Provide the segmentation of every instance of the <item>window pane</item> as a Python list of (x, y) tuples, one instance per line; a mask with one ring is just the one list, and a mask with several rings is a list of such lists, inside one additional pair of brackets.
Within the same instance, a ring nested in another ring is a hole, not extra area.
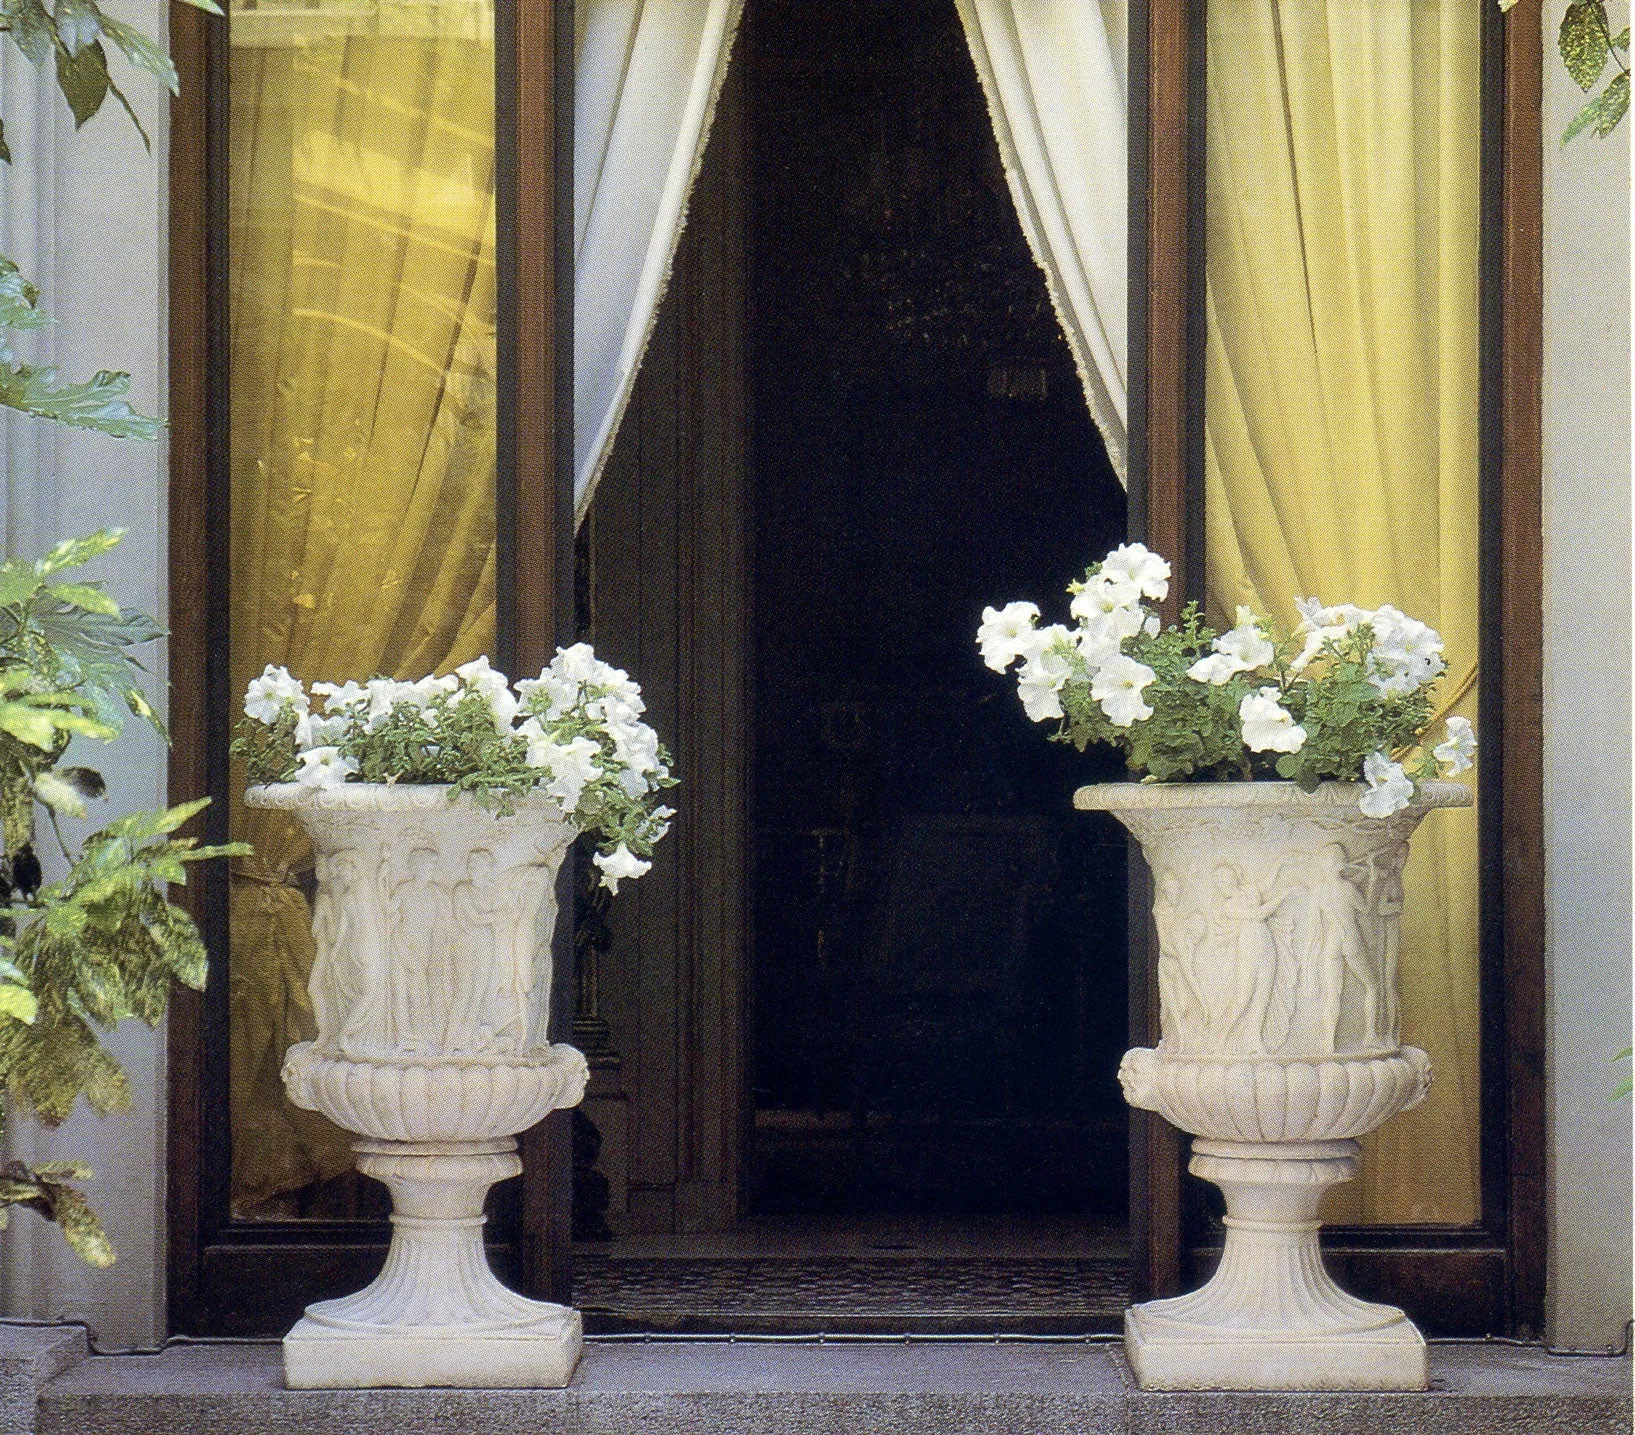
[[(243, 1), (232, 10), (230, 35), (231, 661), (235, 693), (268, 662), (285, 665), (308, 682), (443, 671), (491, 647), (494, 632), (495, 420), (494, 102), (492, 0), (293, 6)], [(247, 811), (234, 797), (233, 835), (253, 842), (257, 856), (238, 864), (232, 881), (230, 993), (234, 1211), (248, 1217), (356, 1215), (347, 1135), (286, 1101), (278, 1075), (287, 1045), (315, 1035), (306, 982), (313, 954), (309, 922), (311, 852), (295, 824), (276, 814)]]
[[(1207, 205), (1207, 554), (1210, 609), (1218, 624), (1241, 602), (1291, 623), (1295, 595), (1401, 608), (1442, 631), (1449, 669), (1438, 690), (1445, 710), (1475, 717), (1477, 690), (1477, 520), (1479, 57), (1480, 0), (1211, 0), (1208, 9)], [(1403, 1039), (1430, 1052), (1437, 1076), (1427, 1101), (1366, 1138), (1361, 1176), (1336, 1190), (1324, 1214), (1330, 1221), (1468, 1223), (1479, 1217), (1479, 974), (1476, 816), (1469, 811), (1433, 813), (1416, 836), (1406, 877), (1401, 973)]]

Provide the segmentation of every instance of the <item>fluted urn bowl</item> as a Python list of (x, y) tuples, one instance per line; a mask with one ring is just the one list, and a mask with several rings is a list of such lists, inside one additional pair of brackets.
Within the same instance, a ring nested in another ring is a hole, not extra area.
[(289, 1049), (282, 1074), (290, 1100), (357, 1134), (358, 1168), (389, 1185), (394, 1205), (392, 1244), (382, 1276), (356, 1296), (314, 1304), (284, 1342), (286, 1379), (293, 1386), (540, 1386), (565, 1384), (581, 1351), (580, 1317), (565, 1307), (525, 1299), (502, 1286), (488, 1266), (482, 1240), (484, 1197), (489, 1186), (521, 1171), (514, 1136), (582, 1098), (588, 1069), (578, 1050), (548, 1040), (556, 877), (576, 831), (548, 798), (530, 794), (505, 814), (445, 787), (349, 783), (329, 790), (284, 783), (250, 788), (247, 805), (291, 812), (310, 834), (315, 854), (314, 963), (309, 983), (318, 1036)]
[(1076, 807), (1113, 812), (1140, 842), (1152, 874), (1162, 1032), (1157, 1048), (1128, 1051), (1119, 1072), (1126, 1098), (1195, 1136), (1191, 1171), (1223, 1187), (1228, 1208), (1222, 1263), (1208, 1285), (1190, 1295), (1138, 1305), (1126, 1315), (1126, 1348), (1141, 1384), (1156, 1388), (1424, 1388), (1425, 1342), (1400, 1310), (1352, 1299), (1322, 1269), (1316, 1212), (1323, 1189), (1356, 1174), (1360, 1137), (1424, 1098), (1432, 1077), (1426, 1053), (1401, 1043), (1398, 970), (1413, 955), (1402, 951), (1403, 874), (1412, 833), (1431, 810), (1470, 804), (1468, 789), (1445, 782), (1424, 782), (1410, 806), (1383, 820), (1360, 811), (1358, 783), (1326, 783), (1310, 794), (1289, 783), (1103, 784), (1078, 791)]

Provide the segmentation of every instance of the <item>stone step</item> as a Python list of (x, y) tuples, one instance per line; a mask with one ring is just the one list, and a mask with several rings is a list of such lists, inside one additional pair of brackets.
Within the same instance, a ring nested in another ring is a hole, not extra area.
[(1626, 1358), (1549, 1356), (1535, 1349), (1492, 1345), (1433, 1346), (1431, 1391), (1411, 1394), (1164, 1394), (1137, 1391), (1116, 1343), (920, 1340), (894, 1342), (591, 1340), (573, 1384), (566, 1390), (289, 1391), (283, 1388), (278, 1345), (177, 1345), (157, 1355), (91, 1357), (40, 1384), (36, 1435), (530, 1435), (944, 1435), (1419, 1435), (1630, 1435), (1632, 1367)]

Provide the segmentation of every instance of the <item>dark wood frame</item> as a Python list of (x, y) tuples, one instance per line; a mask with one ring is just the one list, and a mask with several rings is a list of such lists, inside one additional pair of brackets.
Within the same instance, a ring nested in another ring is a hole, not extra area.
[[(1534, 1334), (1542, 1328), (1545, 1261), (1540, 351), (1542, 347), (1541, 36), (1526, 6), (1506, 20), (1484, 5), (1483, 274), (1501, 277), (1484, 292), (1482, 322), (1483, 668), (1483, 1220), (1474, 1228), (1362, 1227), (1327, 1233), (1331, 1264), (1355, 1289), (1400, 1301), (1433, 1332)], [(521, 668), (535, 666), (572, 627), (571, 110), (571, 0), (499, 0), (501, 209), (502, 373), (513, 375), (501, 418), (500, 559), (504, 582), (498, 654)], [(172, 692), (172, 800), (226, 791), (222, 734), (230, 720), (220, 556), (225, 554), (226, 394), (216, 353), (225, 330), (225, 30), (220, 21), (178, 6), (170, 34), (183, 85), (171, 124), (171, 665), (191, 677)], [(1175, 602), (1202, 591), (1203, 0), (1134, 0), (1131, 16), (1131, 530), (1176, 560)], [(185, 892), (219, 964), (208, 993), (178, 992), (170, 1020), (168, 1283), (171, 1329), (196, 1333), (269, 1333), (318, 1288), (352, 1289), (379, 1263), (386, 1233), (237, 1224), (227, 1221), (227, 1151), (213, 1107), (225, 1094), (225, 992), (226, 880), (216, 871)], [(1138, 1297), (1172, 1293), (1199, 1277), (1212, 1253), (1192, 1246), (1182, 1140), (1161, 1120), (1136, 1113), (1131, 1134), (1133, 1286)], [(534, 1290), (568, 1297), (569, 1153), (561, 1120), (526, 1137), (522, 1249), (497, 1248), (498, 1263)], [(1137, 1042), (1156, 1037), (1156, 996), (1139, 865), (1132, 863), (1131, 1028)], [(562, 990), (555, 1019), (566, 1030), (573, 994)], [(224, 804), (207, 819), (212, 837), (224, 835)]]
[[(1539, 379), (1542, 343), (1542, 44), (1537, 19), (1526, 5), (1509, 17), (1483, 5), (1480, 273), (1492, 277), (1481, 297), (1481, 725), (1482, 1007), (1481, 1220), (1470, 1227), (1384, 1226), (1337, 1228), (1323, 1233), (1330, 1266), (1356, 1293), (1402, 1304), (1430, 1333), (1535, 1335), (1542, 1330), (1546, 1257), (1542, 739), (1541, 419)], [(1131, 531), (1176, 560), (1172, 605), (1203, 595), (1204, 26), (1207, 0), (1136, 0), (1131, 9)], [(1219, 1252), (1201, 1242), (1196, 1183), (1184, 1176), (1184, 1142), (1161, 1118), (1134, 1112), (1131, 1135), (1132, 1283), (1138, 1298), (1175, 1293), (1205, 1275)], [(1143, 868), (1132, 858), (1131, 1033), (1143, 1045), (1156, 1040), (1156, 987)]]
[[(506, 663), (537, 669), (572, 628), (572, 114), (556, 97), (571, 93), (573, 26), (570, 0), (496, 0), (498, 247), (502, 303), (499, 338), (501, 384), (497, 497), (499, 590), (498, 657)], [(227, 392), (220, 348), (225, 335), (227, 71), (226, 22), (187, 7), (175, 8), (170, 40), (183, 85), (170, 124), (171, 234), (170, 665), (191, 678), (173, 687), (171, 800), (226, 793), (225, 735), (233, 719), (227, 672)], [(371, 1278), (385, 1253), (386, 1226), (233, 1222), (228, 1203), (230, 1156), (226, 1141), (227, 877), (218, 868), (179, 894), (200, 924), (213, 957), (212, 984), (201, 994), (178, 990), (169, 1021), (167, 1278), (170, 1327), (177, 1332), (258, 1335), (279, 1332), (315, 1293), (345, 1293)], [(525, 1135), (519, 1242), (491, 1245), (497, 1267), (528, 1289), (563, 1300), (570, 1296), (571, 1149), (565, 1113)], [(564, 1033), (572, 1020), (572, 982), (560, 982), (552, 1024)], [(558, 927), (557, 970), (571, 972), (571, 906)], [(205, 820), (212, 840), (225, 837), (227, 805), (218, 799)], [(561, 891), (574, 891), (570, 862)]]

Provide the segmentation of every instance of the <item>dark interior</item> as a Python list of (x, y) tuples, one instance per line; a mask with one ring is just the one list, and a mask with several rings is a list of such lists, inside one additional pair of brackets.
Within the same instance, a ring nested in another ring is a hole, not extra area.
[(973, 639), (983, 605), (1026, 597), (1064, 618), (1064, 584), (1124, 535), (1125, 498), (1087, 411), (1070, 353), (1016, 218), (974, 68), (951, 0), (753, 0), (738, 45), (748, 93), (748, 386), (753, 527), (751, 1076), (754, 1116), (744, 1187), (750, 1214), (947, 1215), (1014, 1212), (1123, 1214), (1126, 1209), (1126, 1117), (1114, 1076), (1126, 1036), (1125, 844), (1117, 831), (1070, 809), (1073, 788), (1113, 773), (1117, 764), (1052, 742), (1024, 716), (1011, 681), (983, 668)]

